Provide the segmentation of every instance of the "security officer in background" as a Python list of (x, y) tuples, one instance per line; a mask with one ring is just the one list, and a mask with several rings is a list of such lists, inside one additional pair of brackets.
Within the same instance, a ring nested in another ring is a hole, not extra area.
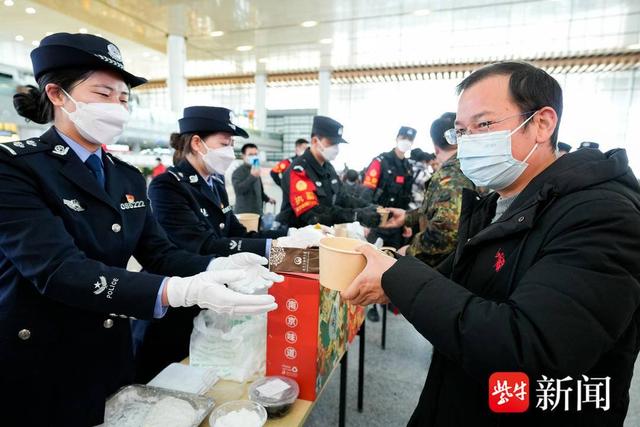
[[(413, 168), (404, 154), (409, 152), (418, 131), (410, 127), (403, 126), (399, 129), (396, 139), (396, 146), (393, 150), (381, 154), (372, 160), (365, 174), (363, 185), (366, 189), (363, 193), (364, 199), (380, 206), (407, 209), (412, 199)], [(368, 241), (373, 242), (379, 237), (383, 238), (384, 245), (399, 248), (404, 244), (403, 229), (372, 229), (368, 236)]]
[[(407, 209), (412, 199), (413, 169), (409, 161), (404, 154), (409, 153), (417, 132), (414, 128), (403, 126), (399, 129), (396, 139), (396, 146), (393, 150), (381, 154), (372, 160), (365, 173), (363, 184), (365, 188), (363, 192), (363, 199), (380, 206)], [(402, 227), (390, 229), (386, 228), (371, 229), (366, 239), (373, 244), (378, 238), (382, 238), (384, 245), (399, 248), (404, 245), (406, 234)], [(375, 304), (368, 311), (368, 319), (374, 322), (380, 321)]]
[(475, 190), (475, 185), (461, 172), (460, 163), (457, 157), (457, 146), (448, 143), (444, 135), (446, 131), (455, 127), (455, 113), (450, 112), (444, 114), (433, 122), (430, 129), (430, 135), (433, 143), (437, 159), (442, 166), (433, 174), (427, 183), (424, 200), (420, 208), (405, 212), (393, 209), (393, 215), (389, 222), (388, 226), (404, 226), (412, 228), (415, 232), (409, 245), (398, 252), (403, 255), (407, 254), (417, 258), (434, 268), (456, 249), (458, 231), (462, 202), (462, 196), (464, 189)]
[(330, 226), (336, 224), (357, 221), (368, 227), (376, 227), (380, 222), (380, 215), (376, 212), (376, 208), (360, 199), (352, 197), (343, 190), (341, 181), (331, 163), (338, 155), (340, 143), (347, 143), (342, 137), (343, 126), (338, 122), (326, 116), (314, 116), (310, 147), (299, 157), (294, 160), (290, 168), (286, 171), (282, 181), (283, 199), (281, 211), (277, 217), (278, 221), (291, 227), (301, 227), (318, 223)]
[[(411, 200), (412, 168), (405, 154), (411, 151), (411, 147), (418, 131), (410, 127), (402, 126), (399, 130), (396, 139), (396, 145), (393, 150), (381, 154), (372, 160), (365, 174), (363, 184), (369, 191), (364, 193), (372, 202), (380, 206), (406, 209)], [(384, 242), (389, 245), (392, 242)]]
[[(147, 197), (145, 179), (136, 168), (101, 150), (101, 145), (117, 142), (129, 117), (128, 101), (130, 89), (147, 81), (125, 71), (119, 49), (104, 38), (88, 34), (58, 33), (45, 37), (31, 55), (34, 75), (39, 87), (29, 87), (14, 96), (14, 106), (21, 116), (40, 124), (53, 122), (53, 126), (39, 138), (0, 144), (0, 323), (0, 424), (8, 426), (91, 426), (103, 423), (106, 398), (133, 380), (133, 361), (129, 318), (161, 318), (169, 307), (199, 306), (230, 313), (263, 313), (277, 306), (270, 295), (241, 295), (225, 287), (243, 279), (248, 265), (230, 266), (230, 259), (195, 255), (174, 247), (153, 218)], [(147, 272), (128, 272), (125, 266), (133, 255)], [(220, 260), (228, 265), (218, 269)]]
[(292, 157), (284, 159), (279, 162), (274, 166), (270, 172), (270, 176), (271, 176), (276, 185), (281, 186), (281, 181), (282, 177), (291, 164), (293, 160), (294, 160), (303, 154), (308, 147), (310, 142), (305, 139), (301, 138), (295, 141), (295, 155)]
[[(174, 150), (174, 166), (153, 180), (149, 187), (149, 195), (153, 208), (153, 214), (172, 242), (180, 248), (195, 254), (220, 256), (248, 252), (269, 258), (271, 237), (279, 237), (285, 233), (268, 231), (263, 233), (248, 232), (233, 213), (228, 198), (224, 183), (224, 174), (235, 158), (233, 147), (233, 137), (248, 138), (248, 132), (233, 123), (233, 113), (225, 107), (193, 106), (184, 109), (184, 117), (179, 120), (180, 133), (171, 135), (171, 145)], [(198, 307), (172, 309), (160, 320), (134, 322), (133, 329), (136, 346), (136, 382), (146, 383), (170, 363), (180, 361), (189, 355), (190, 336), (193, 328), (193, 319), (201, 312)]]

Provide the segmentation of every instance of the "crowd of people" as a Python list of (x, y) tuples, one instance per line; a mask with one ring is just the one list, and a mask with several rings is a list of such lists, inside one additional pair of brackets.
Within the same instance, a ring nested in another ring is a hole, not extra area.
[[(106, 398), (124, 384), (147, 381), (168, 364), (186, 358), (193, 319), (202, 308), (230, 314), (260, 314), (278, 308), (272, 296), (262, 293), (248, 295), (234, 290), (246, 281), (265, 289), (284, 279), (265, 268), (272, 244), (292, 227), (358, 222), (368, 229), (367, 239), (394, 248), (396, 256), (390, 257), (364, 244), (361, 249), (368, 266), (342, 294), (343, 299), (357, 305), (392, 304), (435, 347), (427, 380), (410, 426), (527, 425), (621, 426), (629, 405), (629, 386), (640, 344), (640, 188), (621, 148), (602, 153), (594, 142), (583, 142), (575, 153), (557, 137), (563, 106), (561, 86), (548, 73), (527, 63), (503, 62), (479, 68), (460, 83), (458, 109), (433, 119), (430, 128), (433, 155), (413, 147), (417, 130), (402, 125), (390, 150), (375, 157), (363, 172), (347, 169), (339, 175), (332, 164), (345, 141), (342, 124), (328, 116), (315, 116), (308, 140), (297, 140), (294, 156), (278, 163), (270, 173), (284, 193), (276, 227), (249, 232), (235, 214), (263, 212), (264, 203), (274, 203), (261, 182), (259, 147), (249, 143), (242, 146), (243, 164), (231, 175), (237, 203), (231, 207), (223, 176), (235, 159), (234, 143), (249, 134), (233, 122), (229, 108), (192, 105), (186, 108), (171, 141), (175, 164), (158, 170), (148, 189), (140, 171), (101, 148), (117, 140), (129, 116), (129, 90), (147, 81), (124, 70), (117, 46), (92, 34), (55, 33), (44, 38), (31, 55), (36, 83), (13, 97), (17, 112), (29, 120), (53, 126), (40, 137), (0, 145), (0, 388), (11, 391), (0, 398), (0, 412), (6, 425), (88, 426), (102, 423)], [(487, 380), (492, 372), (525, 372), (531, 376), (610, 378), (610, 406), (550, 413), (537, 410), (502, 418), (487, 408)], [(125, 270), (132, 255), (143, 265), (140, 273)], [(374, 305), (367, 317), (375, 321), (379, 317)], [(383, 224), (379, 207), (391, 212)]]

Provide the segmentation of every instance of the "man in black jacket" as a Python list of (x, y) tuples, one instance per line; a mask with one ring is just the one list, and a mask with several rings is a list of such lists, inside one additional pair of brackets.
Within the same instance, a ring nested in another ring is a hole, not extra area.
[[(367, 268), (342, 295), (357, 305), (391, 301), (435, 348), (426, 384), (409, 425), (416, 426), (622, 426), (629, 404), (629, 388), (640, 343), (640, 188), (628, 164), (625, 150), (580, 150), (555, 160), (558, 125), (562, 110), (562, 92), (557, 82), (542, 70), (528, 64), (507, 62), (490, 65), (474, 72), (459, 85), (460, 96), (455, 131), (447, 133), (450, 141), (457, 143), (462, 170), (475, 184), (497, 190), (483, 197), (465, 189), (457, 249), (435, 270), (409, 256), (396, 261), (363, 247), (362, 251), (368, 258)], [(529, 376), (524, 388), (521, 382), (489, 379), (496, 372), (520, 372)], [(525, 412), (501, 413), (515, 403)]]

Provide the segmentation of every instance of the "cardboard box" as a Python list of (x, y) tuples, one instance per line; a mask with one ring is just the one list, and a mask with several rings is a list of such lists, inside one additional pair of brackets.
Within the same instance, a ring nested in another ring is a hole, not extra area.
[(313, 248), (305, 248), (307, 249), (281, 247), (274, 244), (271, 248), (269, 259), (269, 270), (279, 273), (302, 273), (315, 274), (319, 273), (319, 250), (317, 247)]
[(341, 302), (339, 292), (330, 290), (319, 285), (318, 275), (302, 274), (284, 274), (286, 281), (274, 285), (268, 292), (274, 296), (279, 306), (277, 310), (268, 313), (267, 328), (267, 362), (266, 375), (284, 375), (297, 381), (300, 387), (300, 399), (314, 401), (345, 351), (348, 343), (352, 341), (364, 319), (364, 309)]

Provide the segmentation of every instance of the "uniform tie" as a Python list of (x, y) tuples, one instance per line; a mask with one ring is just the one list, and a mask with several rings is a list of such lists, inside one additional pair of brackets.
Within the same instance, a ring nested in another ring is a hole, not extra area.
[(103, 190), (105, 186), (105, 177), (100, 158), (96, 154), (92, 154), (86, 159), (85, 163), (97, 180)]

